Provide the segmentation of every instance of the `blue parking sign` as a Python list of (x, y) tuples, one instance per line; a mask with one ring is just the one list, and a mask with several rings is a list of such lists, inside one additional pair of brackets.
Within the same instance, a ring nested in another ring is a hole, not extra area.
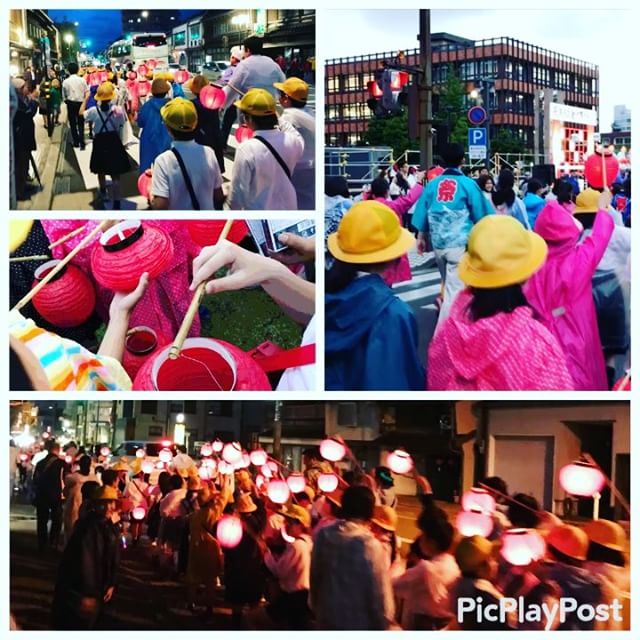
[(476, 146), (480, 146), (487, 147), (487, 132), (486, 128), (468, 128), (468, 141), (469, 147)]

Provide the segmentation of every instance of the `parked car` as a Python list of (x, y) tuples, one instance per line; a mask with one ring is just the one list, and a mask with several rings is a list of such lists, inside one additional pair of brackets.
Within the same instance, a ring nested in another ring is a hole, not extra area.
[(220, 78), (225, 69), (229, 66), (228, 62), (224, 61), (213, 61), (203, 64), (200, 70), (200, 74), (204, 76), (209, 82), (214, 82)]

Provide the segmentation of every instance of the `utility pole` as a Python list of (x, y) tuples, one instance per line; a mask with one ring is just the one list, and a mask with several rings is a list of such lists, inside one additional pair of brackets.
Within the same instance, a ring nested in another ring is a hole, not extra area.
[(273, 457), (277, 460), (281, 460), (281, 440), (282, 432), (281, 409), (281, 401), (275, 401), (275, 403), (273, 433)]
[(421, 169), (427, 169), (433, 165), (433, 143), (432, 126), (433, 122), (432, 109), (432, 58), (430, 32), (430, 10), (422, 8), (419, 12), (419, 32), (421, 77), (419, 83), (419, 125), (420, 155)]

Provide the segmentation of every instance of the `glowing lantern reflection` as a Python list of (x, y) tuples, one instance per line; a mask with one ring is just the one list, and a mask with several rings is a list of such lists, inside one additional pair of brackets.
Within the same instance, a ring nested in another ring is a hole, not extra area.
[[(110, 448), (106, 446), (103, 446), (100, 450), (100, 455), (104, 457), (105, 457), (109, 456), (110, 452)], [(43, 436), (44, 438), (44, 433)]]
[(221, 452), (224, 446), (222, 442), (218, 439), (216, 439), (212, 444), (212, 448), (214, 452), (218, 453)]
[(530, 529), (512, 529), (505, 532), (502, 536), (502, 544), (500, 552), (504, 559), (511, 564), (517, 566), (526, 566), (535, 561), (540, 559), (544, 556), (546, 546), (544, 540), (537, 531)]
[(318, 477), (317, 482), (318, 488), (322, 491), (326, 493), (331, 493), (337, 488), (338, 484), (338, 478), (336, 474), (332, 473), (321, 473)]
[(218, 87), (211, 85), (207, 85), (200, 90), (199, 99), (202, 105), (206, 108), (212, 110), (219, 110), (224, 105), (226, 97), (224, 91)]
[(303, 475), (299, 473), (293, 473), (288, 476), (287, 480), (287, 484), (292, 493), (299, 493), (303, 491), (306, 485), (305, 479)]
[(559, 471), (559, 480), (561, 485), (566, 492), (574, 496), (591, 497), (595, 494), (600, 492), (604, 486), (606, 481), (606, 477), (600, 469), (588, 462), (577, 461), (565, 466)]
[(479, 535), (484, 537), (488, 537), (492, 531), (494, 525), (492, 517), (480, 511), (460, 511), (457, 516), (456, 521), (456, 527), (462, 536), (467, 537), (475, 535)]
[(141, 507), (136, 507), (132, 510), (131, 514), (133, 519), (136, 520), (143, 520), (146, 514), (145, 508)]
[(200, 452), (201, 456), (206, 457), (210, 457), (213, 453), (213, 448), (210, 443), (206, 443), (201, 447)]
[(146, 460), (142, 463), (141, 468), (144, 474), (151, 474), (153, 471), (155, 467), (154, 462), (150, 460)]
[(343, 459), (346, 453), (346, 448), (342, 441), (332, 438), (327, 438), (320, 443), (320, 453), (324, 459), (333, 462), (337, 462)]
[(235, 134), (236, 141), (240, 144), (252, 138), (254, 134), (253, 130), (244, 124), (237, 127)]
[(143, 448), (138, 448), (136, 451), (136, 457), (139, 458), (145, 458), (146, 454), (145, 449)]
[(267, 484), (267, 495), (271, 501), (277, 504), (282, 504), (286, 503), (290, 496), (290, 490), (288, 484), (284, 480), (274, 479)]
[(407, 452), (398, 449), (387, 455), (387, 465), (394, 473), (401, 474), (407, 474), (413, 467), (413, 461), (411, 457)]
[(267, 454), (264, 450), (260, 449), (256, 449), (249, 454), (251, 463), (255, 466), (261, 466), (267, 463)]
[(225, 445), (222, 451), (222, 459), (232, 465), (242, 458), (242, 448), (238, 442), (233, 442)]
[(164, 463), (170, 463), (173, 458), (173, 454), (170, 449), (169, 449), (163, 448), (165, 449), (161, 449), (158, 455), (159, 460)]
[(239, 544), (242, 539), (243, 533), (242, 522), (237, 516), (225, 515), (219, 521), (217, 527), (216, 536), (221, 546), (229, 549), (234, 548)]
[(494, 513), (496, 504), (492, 495), (485, 489), (474, 487), (463, 494), (461, 504), (464, 511), (479, 510), (490, 515)]
[(140, 194), (148, 200), (150, 197), (150, 193), (152, 182), (152, 170), (147, 168), (139, 177), (137, 183), (138, 190)]

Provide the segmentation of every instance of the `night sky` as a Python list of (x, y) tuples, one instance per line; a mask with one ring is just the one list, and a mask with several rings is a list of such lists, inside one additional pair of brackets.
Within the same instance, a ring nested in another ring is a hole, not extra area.
[[(90, 50), (94, 52), (101, 51), (122, 35), (121, 10), (65, 10), (48, 10), (48, 15), (56, 22), (80, 22), (77, 31), (79, 40), (92, 40)], [(200, 10), (179, 10), (181, 20), (186, 20), (191, 16), (201, 12)]]

